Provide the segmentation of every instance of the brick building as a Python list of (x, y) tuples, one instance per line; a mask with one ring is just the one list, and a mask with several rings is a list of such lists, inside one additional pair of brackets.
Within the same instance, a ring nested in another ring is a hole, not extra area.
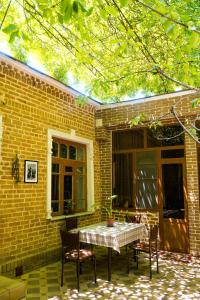
[[(172, 105), (178, 103), (178, 112), (182, 119), (191, 117), (198, 113), (198, 109), (192, 109), (191, 101), (194, 97), (194, 91), (188, 91), (152, 97), (137, 101), (108, 105), (102, 105), (90, 99), (88, 103), (83, 105), (76, 101), (78, 92), (50, 78), (13, 59), (1, 54), (0, 59), (0, 206), (1, 244), (0, 261), (2, 273), (12, 273), (21, 265), (25, 271), (39, 264), (57, 259), (60, 253), (60, 242), (59, 229), (65, 225), (65, 219), (72, 215), (76, 215), (80, 226), (98, 222), (101, 217), (99, 211), (93, 212), (96, 204), (107, 203), (109, 196), (113, 193), (117, 194), (116, 208), (125, 208), (132, 210), (151, 211), (159, 214), (161, 244), (164, 249), (200, 254), (200, 229), (198, 166), (198, 145), (187, 135), (173, 144), (167, 143), (165, 145), (157, 144), (145, 127), (130, 129), (128, 122), (141, 111), (156, 117), (166, 114)], [(167, 190), (175, 187), (169, 185), (171, 174), (175, 174), (174, 181), (180, 188), (171, 204), (170, 199), (174, 193), (167, 194)], [(177, 126), (173, 116), (167, 116), (164, 120), (165, 125)], [(140, 197), (144, 199), (141, 204)]]

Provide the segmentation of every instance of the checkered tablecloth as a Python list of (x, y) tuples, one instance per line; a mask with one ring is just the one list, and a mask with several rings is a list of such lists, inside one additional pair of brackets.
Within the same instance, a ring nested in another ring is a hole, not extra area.
[(148, 232), (145, 225), (143, 224), (129, 223), (125, 223), (115, 222), (113, 227), (107, 227), (106, 223), (102, 223), (94, 224), (89, 226), (78, 228), (80, 235), (80, 241), (83, 242), (112, 248), (120, 253), (120, 247), (128, 244), (138, 239), (142, 239), (148, 237)]

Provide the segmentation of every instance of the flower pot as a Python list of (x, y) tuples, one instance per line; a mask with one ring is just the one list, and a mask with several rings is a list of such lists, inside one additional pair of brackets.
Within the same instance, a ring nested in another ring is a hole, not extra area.
[(107, 227), (113, 227), (114, 225), (114, 220), (112, 219), (107, 219)]

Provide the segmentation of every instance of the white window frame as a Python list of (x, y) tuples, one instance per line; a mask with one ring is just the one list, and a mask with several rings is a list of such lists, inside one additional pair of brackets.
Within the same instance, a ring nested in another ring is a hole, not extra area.
[[(91, 212), (93, 207), (94, 207), (94, 166), (93, 159), (94, 153), (93, 146), (93, 142), (92, 140), (77, 136), (75, 130), (71, 130), (70, 132), (63, 132), (52, 129), (48, 129), (48, 138), (47, 171), (47, 208), (46, 206), (47, 212), (47, 219), (53, 219), (57, 217), (52, 217), (51, 212), (51, 187), (52, 155), (52, 147), (53, 137), (54, 137), (86, 145), (87, 165), (87, 212)], [(79, 213), (79, 215), (84, 214), (86, 213), (84, 211), (83, 213)]]

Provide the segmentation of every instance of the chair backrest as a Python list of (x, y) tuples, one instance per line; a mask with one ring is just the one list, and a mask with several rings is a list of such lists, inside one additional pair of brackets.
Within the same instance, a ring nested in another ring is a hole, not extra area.
[(150, 227), (150, 231), (149, 238), (150, 242), (157, 242), (158, 236), (158, 225), (151, 225)]
[(77, 228), (77, 222), (78, 224), (77, 219), (77, 217), (74, 217), (70, 218), (66, 218), (66, 230), (68, 231), (72, 229)]
[(129, 216), (131, 215), (126, 215), (125, 220), (126, 222), (131, 223), (140, 223), (141, 221), (141, 214), (136, 214), (138, 215)]
[(70, 251), (75, 250), (79, 251), (80, 247), (79, 235), (79, 231), (73, 233), (68, 231), (60, 230), (60, 234), (62, 243), (62, 247), (64, 251), (65, 252), (66, 252)]

